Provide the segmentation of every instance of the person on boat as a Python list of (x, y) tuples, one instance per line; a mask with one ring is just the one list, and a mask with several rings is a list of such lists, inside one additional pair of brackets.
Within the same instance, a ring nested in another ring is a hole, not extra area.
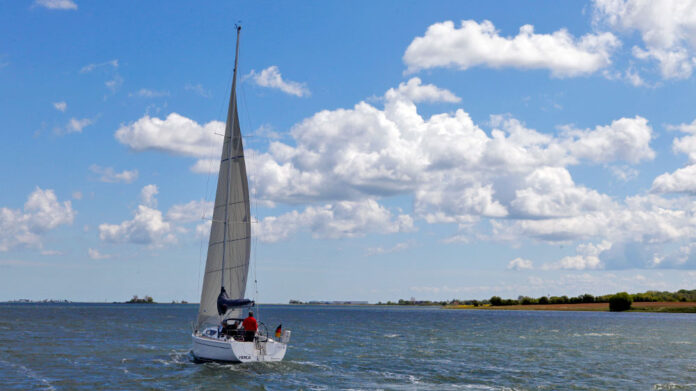
[(232, 324), (230, 319), (223, 320), (222, 328), (219, 334), (230, 337), (235, 338), (235, 339), (243, 334), (239, 329), (240, 325), (240, 321), (235, 320)]
[(243, 320), (242, 325), (245, 331), (245, 341), (253, 341), (255, 335), (258, 328), (258, 324), (256, 320), (253, 316), (253, 311), (249, 311), (248, 317)]

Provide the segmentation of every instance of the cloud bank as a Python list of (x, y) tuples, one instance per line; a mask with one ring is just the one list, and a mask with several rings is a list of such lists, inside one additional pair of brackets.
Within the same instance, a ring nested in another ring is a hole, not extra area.
[(654, 1), (632, 0), (594, 0), (593, 5), (595, 22), (628, 34), (632, 32), (638, 32), (642, 39), (644, 46), (633, 46), (632, 51), (634, 58), (641, 60), (652, 60), (657, 62), (662, 76), (667, 79), (682, 79), (690, 77), (696, 62), (696, 0), (668, 0)]

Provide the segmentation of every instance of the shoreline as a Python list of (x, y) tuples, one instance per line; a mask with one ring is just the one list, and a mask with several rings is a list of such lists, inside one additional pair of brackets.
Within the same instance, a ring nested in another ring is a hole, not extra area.
[[(609, 312), (609, 303), (578, 303), (576, 304), (542, 304), (520, 305), (498, 306), (480, 306), (476, 307), (469, 305), (461, 305), (445, 306), (442, 308), (451, 309), (474, 310), (509, 310), (513, 311), (517, 310), (536, 311), (592, 311)], [(633, 302), (630, 310), (624, 312), (644, 312), (667, 313), (696, 313), (696, 302)]]
[[(338, 306), (345, 307), (391, 307), (414, 308), (432, 308), (462, 310), (492, 310), (515, 311), (584, 311), (609, 312), (609, 303), (586, 303), (564, 304), (549, 304), (511, 305), (493, 306), (486, 304), (477, 306), (469, 305), (423, 305), (375, 304), (371, 303), (365, 304), (315, 304), (259, 303), (260, 305), (283, 306), (297, 306), (330, 307)], [(631, 309), (623, 312), (679, 313), (696, 313), (696, 301), (692, 302), (636, 302), (632, 303)], [(152, 305), (198, 305), (198, 303), (173, 303), (169, 302), (159, 303), (95, 302), (49, 301), (1, 301), (0, 305), (13, 304), (53, 305), (68, 304), (109, 305), (129, 305), (138, 304), (147, 306)]]

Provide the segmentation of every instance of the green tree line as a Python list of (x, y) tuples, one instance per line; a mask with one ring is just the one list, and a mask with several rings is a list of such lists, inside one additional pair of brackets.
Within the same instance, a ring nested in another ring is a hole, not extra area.
[(154, 302), (153, 298), (147, 295), (143, 298), (139, 298), (138, 295), (134, 295), (131, 300), (130, 300), (125, 303), (136, 304), (153, 304)]
[[(494, 296), (487, 300), (456, 299), (435, 301), (425, 300), (407, 300), (401, 299), (397, 301), (378, 302), (377, 305), (407, 305), (428, 306), (465, 305), (480, 306), (488, 304), (494, 306), (553, 304), (603, 303), (610, 303), (612, 297), (619, 295), (619, 293), (596, 296), (586, 293), (578, 296), (570, 297), (565, 295), (561, 296), (542, 296), (537, 298), (525, 296), (520, 296), (516, 299), (504, 299), (498, 296)], [(687, 290), (683, 289), (676, 292), (658, 291), (648, 291), (641, 293), (630, 294), (623, 292), (620, 293), (621, 297), (631, 302), (696, 302), (696, 290)]]
[(590, 294), (585, 294), (574, 297), (562, 296), (544, 296), (537, 298), (521, 296), (516, 299), (503, 299), (498, 296), (494, 296), (489, 299), (488, 303), (493, 306), (522, 305), (545, 304), (567, 304), (590, 303), (609, 303), (611, 298), (619, 294), (624, 295), (626, 299), (635, 302), (696, 302), (696, 290), (687, 290), (683, 289), (676, 292), (658, 291), (647, 291), (643, 293), (628, 294), (624, 292), (599, 296), (594, 296)]

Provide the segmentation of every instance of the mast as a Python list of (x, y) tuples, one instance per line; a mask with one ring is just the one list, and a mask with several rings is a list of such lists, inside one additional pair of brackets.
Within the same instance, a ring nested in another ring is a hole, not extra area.
[[(232, 149), (232, 133), (230, 133), (228, 144), (228, 156), (227, 163), (228, 163), (225, 206), (224, 217), (222, 262), (221, 285), (224, 289), (224, 277), (226, 246), (228, 238), (228, 211), (231, 179)], [(233, 73), (233, 79), (227, 120), (233, 130), (234, 128), (236, 119), (236, 97), (236, 80), (238, 65), (239, 44), (241, 31), (241, 26), (236, 25), (237, 35), (235, 55), (235, 63)]]

